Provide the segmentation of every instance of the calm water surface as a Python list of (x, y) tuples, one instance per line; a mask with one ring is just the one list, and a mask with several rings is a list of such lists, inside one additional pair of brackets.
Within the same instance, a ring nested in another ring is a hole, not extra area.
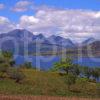
[[(16, 65), (20, 65), (26, 62), (32, 62), (32, 66), (35, 67), (39, 68), (43, 70), (48, 70), (53, 67), (54, 63), (58, 62), (59, 60), (60, 62), (61, 57), (59, 56), (27, 56), (29, 57), (25, 56), (21, 56), (19, 55), (14, 57), (16, 62)], [(86, 57), (82, 58), (76, 59), (77, 58), (73, 59), (73, 63), (83, 65), (81, 66), (95, 67), (100, 67), (100, 58), (91, 58)]]

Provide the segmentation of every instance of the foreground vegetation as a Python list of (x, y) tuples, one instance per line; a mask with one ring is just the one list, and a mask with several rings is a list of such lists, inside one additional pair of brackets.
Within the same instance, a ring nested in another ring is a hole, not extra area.
[(95, 97), (99, 97), (100, 95), (100, 91), (98, 89), (100, 88), (100, 84), (99, 83), (91, 82), (90, 82), (86, 79), (77, 79), (75, 84), (70, 86), (70, 92), (69, 90), (66, 81), (65, 83), (65, 78), (64, 76), (60, 76), (58, 73), (48, 72), (42, 72), (31, 69), (24, 69), (22, 70), (26, 77), (22, 80), (20, 84), (15, 82), (14, 80), (7, 78), (6, 78), (2, 80), (0, 80), (0, 94), (4, 94), (17, 95), (43, 95), (60, 96), (77, 96), (92, 97), (92, 96)]
[(40, 95), (59, 96), (72, 96), (91, 97), (100, 97), (100, 83), (97, 81), (100, 76), (99, 69), (91, 69), (91, 70), (87, 67), (83, 67), (82, 69), (77, 65), (73, 65), (70, 59), (67, 59), (59, 62), (55, 64), (53, 69), (47, 72), (40, 71), (36, 71), (38, 70), (32, 68), (31, 63), (26, 63), (22, 65), (18, 68), (15, 67), (15, 62), (13, 61), (13, 57), (11, 53), (5, 52), (4, 51), (0, 57), (0, 94), (6, 95)]

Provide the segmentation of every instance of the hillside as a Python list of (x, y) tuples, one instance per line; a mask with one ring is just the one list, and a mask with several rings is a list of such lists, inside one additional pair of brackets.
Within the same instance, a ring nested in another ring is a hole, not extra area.
[[(72, 86), (71, 91), (68, 90), (67, 87), (64, 77), (66, 76), (62, 76), (55, 72), (44, 72), (38, 71), (31, 69), (22, 69), (22, 70), (26, 77), (22, 82), (22, 84), (15, 83), (14, 80), (7, 79), (7, 78), (3, 80), (0, 80), (0, 94), (7, 95), (20, 95), (18, 94), (23, 95), (39, 95), (56, 96), (74, 96), (91, 97), (96, 97), (100, 96), (98, 93), (98, 91), (96, 89), (97, 86), (96, 83), (88, 82), (80, 84), (77, 83), (76, 85)], [(78, 88), (77, 86), (78, 84)], [(81, 92), (78, 92), (79, 91)]]

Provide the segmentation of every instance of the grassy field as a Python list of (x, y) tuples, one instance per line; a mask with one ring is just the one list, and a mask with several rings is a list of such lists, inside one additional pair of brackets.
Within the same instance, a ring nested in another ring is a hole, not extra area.
[(69, 91), (67, 85), (65, 81), (65, 77), (58, 74), (59, 73), (47, 72), (38, 71), (31, 69), (22, 69), (22, 70), (26, 77), (22, 82), (21, 84), (15, 82), (15, 81), (8, 78), (2, 79), (0, 81), (0, 94), (3, 95), (27, 95), (25, 96), (33, 95), (37, 96), (38, 95), (55, 96), (72, 96), (89, 97), (95, 97), (99, 98), (100, 97), (100, 93), (99, 93), (100, 91), (97, 90), (97, 88), (100, 88), (100, 84), (96, 85), (98, 84), (91, 82), (80, 84), (78, 84), (78, 83), (73, 86), (71, 86), (71, 91)]

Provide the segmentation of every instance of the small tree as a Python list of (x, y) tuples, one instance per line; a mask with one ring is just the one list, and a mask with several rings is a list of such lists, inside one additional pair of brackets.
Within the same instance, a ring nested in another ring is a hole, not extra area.
[(70, 70), (73, 65), (72, 60), (68, 58), (64, 60), (62, 60), (59, 62), (54, 64), (54, 66), (53, 70), (56, 71), (65, 71), (66, 73), (67, 74), (68, 74)]
[(2, 51), (2, 56), (6, 59), (12, 59), (13, 58), (13, 54), (10, 52), (6, 51)]
[(4, 77), (4, 76), (7, 72), (8, 68), (9, 68), (14, 65), (13, 57), (11, 53), (7, 52), (0, 52), (0, 77)]

